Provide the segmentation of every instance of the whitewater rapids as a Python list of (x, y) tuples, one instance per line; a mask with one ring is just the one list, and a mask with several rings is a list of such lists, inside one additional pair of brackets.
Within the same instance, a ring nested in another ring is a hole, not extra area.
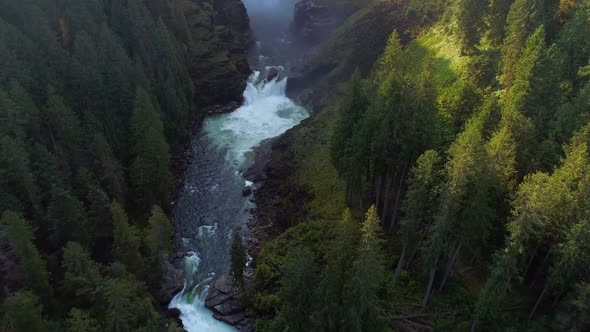
[[(168, 307), (180, 310), (184, 328), (189, 332), (217, 332), (236, 331), (236, 329), (212, 317), (212, 312), (205, 308), (205, 300), (210, 284), (218, 275), (229, 272), (229, 252), (232, 230), (240, 227), (244, 230), (252, 203), (241, 195), (241, 189), (248, 184), (241, 176), (241, 170), (252, 161), (253, 149), (264, 140), (278, 136), (298, 124), (309, 115), (305, 108), (297, 105), (286, 96), (287, 78), (278, 76), (270, 80), (265, 79), (261, 72), (256, 71), (250, 77), (243, 95), (244, 104), (234, 112), (210, 117), (205, 120), (200, 134), (192, 141), (191, 148), (195, 157), (187, 169), (184, 187), (179, 193), (174, 210), (174, 220), (177, 232), (176, 239), (177, 244), (190, 254), (185, 257), (185, 271), (186, 277), (184, 289), (172, 299)], [(266, 67), (267, 72), (273, 68), (282, 73), (282, 67)]]

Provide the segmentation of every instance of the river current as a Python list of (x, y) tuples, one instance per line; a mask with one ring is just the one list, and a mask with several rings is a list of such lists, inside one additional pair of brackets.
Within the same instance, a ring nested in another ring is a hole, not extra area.
[[(176, 245), (189, 253), (185, 259), (185, 267), (186, 277), (184, 289), (172, 299), (169, 307), (180, 309), (184, 328), (189, 332), (211, 332), (236, 331), (233, 327), (214, 319), (211, 311), (205, 308), (204, 301), (210, 284), (216, 276), (228, 272), (230, 259), (229, 250), (233, 230), (241, 228), (243, 236), (247, 236), (247, 224), (253, 204), (249, 199), (242, 196), (242, 189), (250, 184), (242, 176), (242, 172), (252, 161), (253, 149), (263, 140), (278, 136), (299, 123), (309, 115), (305, 109), (297, 105), (286, 96), (287, 77), (278, 76), (270, 80), (264, 78), (265, 74), (255, 70), (249, 79), (244, 94), (244, 104), (234, 112), (210, 117), (205, 120), (199, 133), (192, 139), (191, 146), (193, 159), (186, 170), (184, 185), (180, 191), (174, 204), (173, 218), (176, 229)], [(266, 67), (265, 72), (275, 68), (281, 73), (282, 67)]]

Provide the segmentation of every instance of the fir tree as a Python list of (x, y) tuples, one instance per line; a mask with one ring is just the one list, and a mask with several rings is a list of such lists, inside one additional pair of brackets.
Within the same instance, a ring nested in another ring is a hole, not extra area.
[(244, 271), (247, 261), (247, 256), (246, 249), (243, 244), (241, 236), (238, 231), (234, 231), (232, 243), (230, 251), (231, 261), (231, 265), (230, 274), (235, 283), (242, 289), (244, 288)]

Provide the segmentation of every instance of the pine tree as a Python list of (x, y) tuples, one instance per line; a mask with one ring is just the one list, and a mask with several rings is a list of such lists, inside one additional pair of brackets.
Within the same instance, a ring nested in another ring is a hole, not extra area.
[(284, 317), (289, 330), (297, 332), (309, 331), (310, 323), (310, 318), (315, 300), (314, 295), (314, 291), (316, 284), (318, 267), (314, 260), (314, 255), (309, 249), (297, 247), (289, 251), (282, 267), (282, 273), (280, 294), (283, 300), (283, 305), (281, 313)]
[(99, 265), (93, 261), (89, 254), (79, 243), (73, 242), (69, 242), (64, 249), (62, 263), (64, 269), (63, 286), (64, 290), (71, 295), (73, 302), (88, 305), (92, 305), (95, 301), (97, 297), (97, 291), (102, 281), (102, 277), (99, 270)]
[(135, 157), (131, 169), (131, 180), (138, 195), (138, 199), (142, 204), (144, 208), (148, 206), (150, 207), (156, 204), (162, 206), (168, 206), (172, 187), (172, 176), (170, 170), (170, 156), (169, 147), (165, 139), (163, 126), (158, 113), (151, 103), (149, 95), (143, 89), (138, 89), (135, 102), (131, 126), (135, 143), (134, 151)]
[(117, 202), (113, 202), (111, 210), (113, 221), (113, 229), (114, 233), (113, 238), (113, 254), (116, 259), (123, 264), (132, 272), (137, 275), (143, 274), (144, 265), (143, 258), (140, 253), (141, 241), (138, 229), (134, 226), (129, 224), (127, 215), (124, 209)]
[(154, 206), (152, 209), (152, 214), (148, 221), (148, 226), (145, 235), (144, 241), (149, 252), (148, 261), (150, 265), (150, 271), (153, 271), (148, 275), (154, 276), (151, 281), (155, 284), (159, 285), (161, 282), (162, 267), (161, 269), (162, 259), (166, 259), (167, 255), (172, 251), (172, 238), (174, 234), (174, 230), (170, 222), (162, 210), (159, 206)]
[(234, 231), (232, 245), (230, 250), (231, 262), (231, 268), (230, 273), (232, 278), (237, 285), (242, 289), (244, 289), (244, 271), (247, 261), (247, 256), (246, 249), (243, 244), (241, 236), (238, 231)]
[(74, 241), (82, 243), (92, 249), (94, 239), (93, 234), (87, 233), (88, 222), (85, 209), (83, 205), (73, 194), (68, 191), (60, 189), (56, 189), (52, 196), (52, 200), (48, 207), (47, 214), (47, 218), (51, 226), (51, 239), (52, 243), (56, 248), (64, 245), (69, 241)]
[(346, 181), (349, 191), (353, 185), (358, 185), (360, 175), (360, 169), (364, 165), (358, 154), (362, 153), (355, 145), (355, 130), (359, 125), (361, 119), (366, 111), (369, 104), (366, 96), (363, 90), (363, 84), (360, 71), (356, 70), (350, 79), (347, 85), (347, 93), (340, 106), (340, 118), (334, 132), (331, 145), (331, 155), (333, 163), (336, 167), (339, 173), (340, 177)]
[(0, 137), (0, 182), (1, 186), (0, 193), (0, 212), (7, 210), (16, 210), (25, 214), (29, 217), (35, 216), (39, 209), (39, 196), (38, 189), (35, 184), (35, 179), (32, 173), (30, 157), (25, 147), (25, 145), (21, 140), (12, 138), (8, 136)]
[(125, 182), (123, 171), (119, 161), (116, 158), (108, 142), (102, 134), (95, 134), (93, 139), (92, 148), (92, 153), (95, 159), (95, 172), (102, 186), (110, 195), (115, 197), (119, 201), (124, 201), (126, 193)]
[(555, 330), (577, 332), (587, 331), (590, 327), (590, 315), (588, 314), (590, 309), (590, 284), (586, 282), (581, 282), (573, 286), (574, 288), (560, 306), (559, 306), (555, 321), (552, 324)]
[(96, 319), (91, 316), (88, 312), (79, 309), (73, 308), (69, 313), (69, 317), (67, 320), (67, 332), (78, 332), (82, 331), (89, 332), (97, 332), (101, 331), (100, 325), (98, 323)]
[(441, 158), (436, 151), (429, 150), (420, 156), (410, 174), (410, 177), (407, 194), (402, 205), (403, 216), (400, 223), (400, 229), (402, 244), (402, 250), (394, 276), (390, 287), (394, 287), (396, 282), (405, 263), (405, 259), (415, 250), (420, 241), (420, 235), (428, 226), (432, 221), (436, 212), (437, 200), (441, 189), (440, 186), (443, 179)]
[(42, 113), (42, 117), (44, 126), (47, 130), (44, 138), (44, 142), (58, 157), (61, 162), (61, 167), (67, 170), (67, 166), (74, 170), (80, 161), (80, 151), (82, 136), (80, 121), (78, 117), (65, 103), (62, 97), (58, 95), (54, 89), (50, 88), (46, 106)]
[(173, 229), (170, 222), (160, 207), (156, 205), (152, 209), (152, 214), (148, 221), (148, 225), (146, 243), (152, 255), (158, 255), (161, 253), (170, 253), (172, 250), (172, 243)]
[(0, 308), (1, 317), (0, 324), (0, 329), (3, 331), (11, 331), (42, 332), (47, 331), (46, 327), (46, 323), (42, 318), (42, 309), (36, 296), (29, 292), (20, 292), (7, 298)]
[(342, 217), (335, 226), (335, 238), (329, 249), (326, 259), (326, 266), (321, 276), (318, 291), (317, 298), (321, 299), (318, 308), (313, 315), (313, 330), (330, 331), (342, 331), (345, 327), (343, 323), (348, 319), (346, 308), (349, 306), (346, 286), (347, 282), (347, 274), (352, 268), (352, 263), (356, 256), (356, 249), (359, 241), (360, 235), (358, 224), (353, 218), (349, 209), (346, 209)]
[(431, 292), (439, 262), (445, 253), (449, 256), (443, 281), (447, 278), (456, 261), (457, 256), (464, 245), (470, 248), (472, 252), (477, 252), (486, 241), (494, 216), (494, 212), (490, 207), (490, 177), (487, 158), (482, 135), (487, 114), (481, 113), (476, 115), (466, 124), (464, 132), (460, 134), (449, 149), (449, 160), (446, 165), (447, 177), (445, 188), (441, 195), (438, 211), (435, 216), (434, 221), (428, 229), (426, 238), (421, 247), (422, 256), (424, 264), (424, 271), (428, 271), (428, 284), (423, 301), (424, 305), (428, 302)]
[(506, 22), (507, 15), (510, 9), (511, 4), (513, 0), (489, 0), (489, 9), (487, 19), (486, 18), (488, 28), (486, 36), (490, 42), (492, 46), (497, 47), (501, 46), (504, 37)]
[(458, 25), (458, 33), (463, 53), (464, 52), (471, 53), (478, 44), (481, 37), (484, 21), (480, 18), (486, 15), (485, 14), (487, 5), (486, 1), (470, 0), (459, 0), (455, 9), (455, 14)]
[(543, 21), (544, 12), (543, 11), (543, 0), (515, 0), (511, 6), (506, 19), (506, 36), (502, 47), (503, 59), (503, 67), (502, 71), (501, 82), (505, 87), (510, 88), (514, 81), (514, 75), (518, 73), (514, 66), (519, 61), (525, 46), (527, 40), (534, 32)]
[(358, 255), (353, 264), (351, 274), (351, 278), (347, 284), (349, 300), (348, 317), (345, 330), (362, 331), (381, 331), (385, 329), (377, 306), (379, 302), (379, 292), (384, 285), (385, 279), (385, 273), (382, 232), (381, 227), (381, 223), (377, 214), (375, 206), (371, 206), (366, 214), (364, 223), (361, 228), (361, 237), (358, 251)]
[(2, 224), (6, 225), (6, 234), (12, 248), (15, 252), (19, 259), (19, 264), (24, 276), (24, 288), (33, 291), (45, 301), (49, 301), (51, 296), (52, 290), (49, 284), (49, 274), (47, 270), (45, 262), (34, 244), (34, 236), (33, 231), (29, 223), (18, 215), (11, 211), (3, 212), (1, 220)]

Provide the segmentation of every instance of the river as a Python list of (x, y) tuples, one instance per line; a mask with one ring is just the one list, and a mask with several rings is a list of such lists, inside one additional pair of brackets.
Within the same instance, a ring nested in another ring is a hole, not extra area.
[(211, 311), (205, 308), (204, 301), (210, 284), (215, 277), (228, 272), (230, 259), (229, 250), (233, 230), (240, 228), (244, 237), (248, 237), (247, 226), (253, 204), (248, 198), (242, 196), (242, 189), (250, 184), (242, 176), (242, 172), (252, 161), (254, 147), (266, 139), (278, 136), (299, 123), (309, 115), (305, 109), (297, 105), (286, 96), (286, 89), (288, 78), (282, 75), (270, 80), (264, 79), (267, 71), (275, 69), (282, 73), (283, 67), (264, 66), (259, 71), (255, 71), (249, 78), (244, 94), (244, 104), (234, 112), (208, 117), (203, 123), (197, 135), (192, 138), (191, 145), (193, 159), (189, 163), (185, 174), (184, 185), (177, 194), (177, 199), (174, 203), (173, 218), (176, 230), (176, 246), (189, 253), (185, 259), (185, 267), (186, 277), (184, 289), (174, 297), (169, 306), (180, 310), (184, 328), (190, 332), (212, 332), (235, 331), (235, 328), (214, 319)]

